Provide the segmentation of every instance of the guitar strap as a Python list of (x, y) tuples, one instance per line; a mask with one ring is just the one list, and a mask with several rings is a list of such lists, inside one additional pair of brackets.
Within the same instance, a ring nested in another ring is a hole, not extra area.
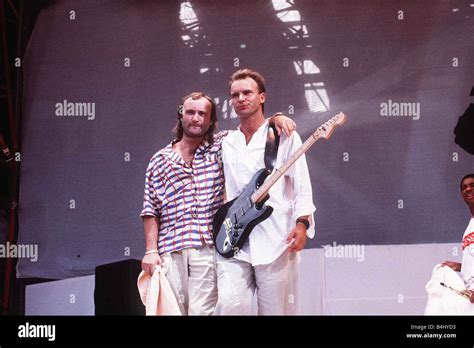
[(268, 128), (267, 138), (264, 155), (264, 161), (266, 169), (271, 173), (275, 166), (278, 151), (279, 143), (280, 136), (279, 136), (277, 131), (275, 125), (271, 124)]

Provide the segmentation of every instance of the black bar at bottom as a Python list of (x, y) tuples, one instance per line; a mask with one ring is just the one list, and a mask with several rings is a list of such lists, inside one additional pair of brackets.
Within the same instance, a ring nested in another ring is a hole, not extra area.
[(125, 344), (130, 345), (191, 343), (224, 344), (228, 343), (281, 344), (380, 344), (429, 345), (440, 344), (474, 346), (474, 317), (436, 316), (284, 316), (262, 317), (253, 316), (243, 317), (165, 317), (119, 316), (78, 317), (68, 316), (12, 316), (0, 318), (0, 346), (4, 348), (10, 345), (49, 344)]

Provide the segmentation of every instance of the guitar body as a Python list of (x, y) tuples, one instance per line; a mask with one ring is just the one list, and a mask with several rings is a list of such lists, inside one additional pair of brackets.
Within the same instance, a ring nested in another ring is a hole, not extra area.
[(252, 194), (261, 186), (269, 174), (265, 168), (258, 171), (253, 177), (242, 193), (235, 199), (227, 203), (218, 210), (213, 220), (213, 231), (216, 250), (221, 255), (226, 258), (232, 257), (244, 244), (255, 226), (269, 217), (273, 211), (272, 207), (263, 204), (269, 198), (268, 194), (260, 203), (254, 204), (251, 199)]

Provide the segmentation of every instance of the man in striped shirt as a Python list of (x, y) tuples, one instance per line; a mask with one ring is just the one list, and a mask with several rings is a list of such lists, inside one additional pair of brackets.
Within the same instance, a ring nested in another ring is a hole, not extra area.
[[(213, 314), (217, 299), (215, 260), (212, 235), (212, 222), (214, 214), (223, 203), (224, 179), (221, 157), (221, 147), (222, 141), (227, 132), (214, 133), (217, 120), (216, 105), (210, 97), (199, 92), (184, 97), (178, 113), (178, 122), (175, 128), (176, 138), (173, 142), (156, 153), (150, 161), (146, 174), (143, 209), (140, 215), (144, 222), (146, 250), (142, 263), (142, 269), (152, 275), (157, 264), (161, 264), (179, 303), (182, 314), (197, 315), (209, 315)], [(279, 130), (290, 132), (294, 127), (294, 122), (284, 116), (275, 120)]]

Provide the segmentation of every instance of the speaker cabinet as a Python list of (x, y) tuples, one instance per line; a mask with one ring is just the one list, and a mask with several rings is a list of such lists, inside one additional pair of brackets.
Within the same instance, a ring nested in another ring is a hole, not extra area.
[(141, 260), (130, 259), (108, 264), (97, 266), (95, 270), (95, 288), (94, 293), (95, 315), (145, 315), (145, 308), (140, 298), (137, 286), (137, 279), (141, 271)]

